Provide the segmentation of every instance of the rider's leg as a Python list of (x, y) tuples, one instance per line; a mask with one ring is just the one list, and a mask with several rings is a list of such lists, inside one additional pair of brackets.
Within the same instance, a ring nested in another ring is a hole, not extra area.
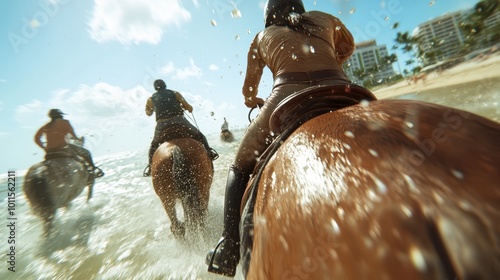
[(159, 146), (160, 144), (157, 137), (158, 133), (155, 132), (155, 134), (151, 143), (150, 146), (148, 154), (148, 164), (144, 170), (143, 175), (145, 177), (150, 176), (151, 174), (151, 165), (153, 156), (156, 150)]
[(89, 172), (93, 173), (95, 177), (102, 177), (104, 174), (100, 168), (96, 167), (93, 161), (90, 151), (82, 147), (74, 145), (69, 145), (70, 148), (75, 154), (84, 159), (84, 163), (87, 167), (89, 171)]
[(208, 141), (204, 135), (200, 132), (198, 137), (205, 147), (208, 152), (211, 159), (214, 160), (218, 158), (219, 156), (217, 152), (212, 148), (209, 145)]
[(226, 186), (224, 213), (224, 226), (222, 236), (216, 248), (207, 254), (206, 262), (209, 266), (208, 271), (229, 276), (234, 276), (240, 258), (239, 245), (240, 240), (239, 235), (240, 209), (241, 202), (249, 177), (253, 170), (257, 161), (259, 155), (265, 150), (269, 143), (267, 137), (269, 131), (265, 108), (263, 108), (259, 114), (264, 122), (259, 122), (259, 117), (250, 125), (241, 142), (234, 162), (229, 171)]
[(207, 139), (206, 139), (205, 135), (194, 126), (186, 119), (183, 119), (183, 124), (187, 127), (190, 134), (195, 140), (199, 141), (203, 144), (209, 155), (212, 160), (216, 160), (219, 156), (217, 152), (212, 148), (210, 146)]

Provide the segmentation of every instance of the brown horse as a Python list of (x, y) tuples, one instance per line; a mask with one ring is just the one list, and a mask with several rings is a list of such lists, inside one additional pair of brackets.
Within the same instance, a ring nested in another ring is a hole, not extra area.
[(220, 137), (221, 141), (226, 142), (233, 142), (235, 140), (232, 132), (228, 130), (222, 130), (220, 133)]
[(246, 190), (253, 198), (244, 203), (241, 232), (243, 272), (248, 279), (500, 279), (500, 124), (464, 111), (417, 101), (380, 100), (360, 103), (317, 116), (305, 122), (290, 135), (255, 176), (256, 192)]
[(93, 187), (95, 179), (87, 170), (83, 163), (71, 157), (59, 158), (49, 159), (31, 166), (27, 172), (23, 186), (23, 190), (33, 212), (43, 220), (44, 224), (44, 235), (48, 236), (52, 227), (52, 222), (55, 217), (57, 209), (64, 207), (68, 207), (72, 201), (82, 193), (85, 188), (88, 188), (87, 202), (92, 197)]
[[(156, 151), (153, 157), (152, 166), (152, 179), (154, 188), (156, 193), (162, 202), (165, 210), (171, 222), (171, 230), (175, 237), (180, 238), (185, 237), (186, 229), (194, 231), (198, 229), (204, 230), (204, 221), (206, 217), (208, 208), (210, 189), (214, 172), (213, 165), (202, 143), (190, 138), (179, 138), (170, 140), (161, 145)], [(183, 207), (184, 219), (184, 223), (178, 219), (175, 206), (179, 199)]]

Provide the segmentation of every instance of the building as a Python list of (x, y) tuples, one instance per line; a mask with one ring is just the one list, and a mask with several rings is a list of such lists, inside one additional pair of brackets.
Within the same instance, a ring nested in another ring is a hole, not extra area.
[[(374, 39), (357, 44), (354, 52), (350, 58), (344, 63), (344, 68), (345, 72), (352, 82), (363, 85), (370, 80), (372, 85), (382, 83), (388, 78), (393, 77), (395, 74), (391, 63), (387, 63), (386, 57), (389, 56), (386, 45), (378, 45)], [(365, 73), (360, 75), (360, 72), (364, 72)]]
[(425, 60), (418, 61), (424, 66), (432, 64), (452, 58), (458, 55), (461, 47), (465, 44), (465, 39), (461, 32), (460, 25), (464, 21), (468, 14), (467, 11), (458, 11), (444, 15), (420, 24), (414, 32), (413, 36), (418, 36), (422, 41), (422, 47), (424, 51), (433, 52), (434, 56), (429, 57)]
[[(474, 9), (467, 9), (449, 13), (423, 23), (418, 26), (413, 35), (421, 38), (422, 42), (421, 46), (424, 51), (433, 52), (434, 56), (427, 57), (426, 59), (419, 61), (423, 66), (425, 66), (448, 60), (457, 57), (466, 42), (466, 39), (462, 32), (461, 27), (462, 24), (470, 14), (474, 12)], [(498, 11), (494, 14), (485, 20), (485, 28), (492, 28), (500, 23), (500, 11)]]

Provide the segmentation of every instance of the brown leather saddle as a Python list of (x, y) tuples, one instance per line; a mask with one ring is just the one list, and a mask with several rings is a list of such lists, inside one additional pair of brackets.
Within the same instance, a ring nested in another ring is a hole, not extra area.
[(168, 141), (171, 140), (179, 138), (192, 138), (199, 141), (201, 140), (197, 138), (195, 133), (192, 133), (190, 129), (186, 126), (182, 124), (175, 124), (170, 126), (163, 130), (163, 131), (159, 136), (159, 143), (163, 143)]
[(241, 261), (245, 276), (250, 262), (253, 240), (253, 214), (258, 188), (257, 186), (265, 166), (272, 156), (286, 139), (300, 126), (309, 120), (323, 114), (331, 112), (366, 101), (373, 101), (377, 99), (373, 93), (362, 87), (351, 84), (339, 84), (337, 85), (322, 85), (309, 87), (291, 95), (280, 102), (272, 114), (269, 122), (271, 130), (277, 135), (271, 144), (261, 156), (254, 170), (253, 176), (248, 185), (242, 200), (241, 208), (242, 218), (240, 224), (241, 244), (240, 242)]
[(47, 152), (45, 155), (45, 161), (62, 158), (76, 158), (76, 156), (66, 147), (60, 149)]

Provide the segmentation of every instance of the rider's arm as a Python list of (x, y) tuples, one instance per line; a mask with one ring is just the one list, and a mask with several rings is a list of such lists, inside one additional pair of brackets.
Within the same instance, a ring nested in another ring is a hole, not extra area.
[(41, 127), (36, 133), (34, 139), (35, 142), (40, 148), (45, 149), (45, 148), (41, 140), (42, 135), (43, 137), (44, 131), (45, 126)]
[(154, 106), (152, 100), (152, 98), (148, 98), (147, 102), (146, 103), (145, 111), (146, 115), (151, 116), (153, 114), (154, 110)]
[(337, 27), (334, 30), (334, 35), (333, 33), (334, 39), (335, 49), (337, 53), (337, 61), (341, 64), (345, 62), (352, 54), (354, 52), (355, 46), (354, 39), (351, 33), (343, 23), (337, 18), (332, 16), (333, 25)]
[(174, 92), (176, 98), (180, 103), (182, 108), (190, 112), (190, 114), (193, 110), (193, 107), (187, 102), (179, 92), (175, 91)]
[(258, 93), (258, 88), (265, 65), (264, 61), (261, 57), (259, 53), (259, 39), (260, 33), (255, 36), (253, 41), (250, 46), (247, 57), (247, 65), (246, 74), (242, 90), (242, 92), (245, 98), (245, 103), (248, 107), (255, 102), (256, 97)]

